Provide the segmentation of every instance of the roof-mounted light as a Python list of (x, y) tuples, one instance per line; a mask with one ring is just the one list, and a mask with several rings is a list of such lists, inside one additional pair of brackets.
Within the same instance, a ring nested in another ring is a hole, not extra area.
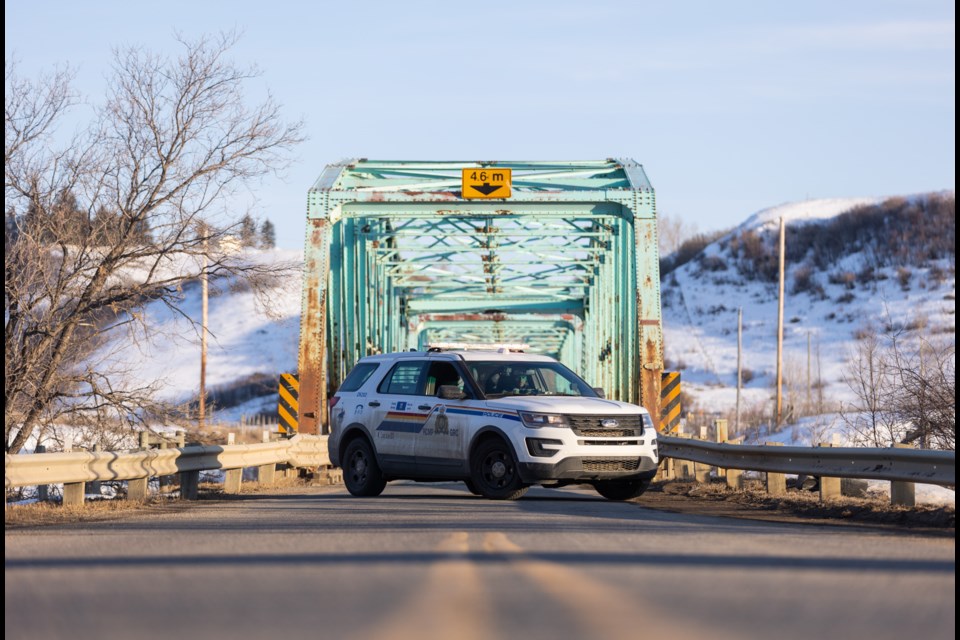
[(437, 342), (428, 345), (428, 349), (443, 350), (471, 350), (494, 351), (501, 353), (517, 352), (521, 353), (530, 348), (530, 345), (521, 343), (470, 343), (448, 342)]

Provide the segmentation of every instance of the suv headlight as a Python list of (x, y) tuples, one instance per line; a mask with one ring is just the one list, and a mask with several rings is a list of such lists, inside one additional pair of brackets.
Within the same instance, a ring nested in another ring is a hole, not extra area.
[(520, 411), (519, 414), (524, 425), (530, 428), (555, 427), (569, 427), (569, 423), (566, 417), (562, 415), (527, 412)]

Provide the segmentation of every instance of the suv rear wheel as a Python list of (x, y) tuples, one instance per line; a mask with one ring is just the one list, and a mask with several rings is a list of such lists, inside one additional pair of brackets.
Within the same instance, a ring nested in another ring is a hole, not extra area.
[(385, 487), (386, 483), (369, 443), (362, 436), (350, 441), (345, 451), (343, 463), (344, 482), (348, 490), (352, 495), (360, 497), (371, 497), (380, 495)]
[(620, 480), (598, 481), (594, 483), (594, 487), (600, 495), (609, 500), (618, 501), (623, 501), (638, 497), (644, 493), (652, 481), (648, 480), (636, 479), (634, 480)]
[(471, 477), (472, 483), (480, 495), (490, 499), (507, 500), (514, 500), (519, 498), (527, 491), (528, 487), (523, 485), (512, 449), (509, 444), (498, 438), (481, 443), (474, 452), (471, 462)]

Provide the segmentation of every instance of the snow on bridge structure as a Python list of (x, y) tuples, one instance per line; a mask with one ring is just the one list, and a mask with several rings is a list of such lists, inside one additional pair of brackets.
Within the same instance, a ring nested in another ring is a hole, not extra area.
[(555, 356), (595, 386), (603, 387), (608, 397), (643, 404), (658, 422), (662, 361), (662, 339), (658, 252), (654, 191), (641, 165), (631, 160), (552, 162), (472, 162), (388, 161), (354, 159), (327, 166), (308, 194), (306, 240), (299, 360), (301, 433), (324, 433), (328, 399), (358, 359), (372, 353), (423, 349), (441, 342), (524, 343), (530, 351)]

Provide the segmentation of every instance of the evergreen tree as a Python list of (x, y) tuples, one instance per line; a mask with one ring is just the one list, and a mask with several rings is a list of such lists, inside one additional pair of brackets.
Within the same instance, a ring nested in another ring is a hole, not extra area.
[(241, 220), (240, 225), (240, 238), (242, 246), (247, 247), (251, 247), (256, 244), (257, 228), (256, 223), (252, 217), (247, 213)]
[(267, 249), (275, 248), (276, 243), (275, 234), (275, 225), (268, 219), (263, 222), (261, 229), (261, 247)]

